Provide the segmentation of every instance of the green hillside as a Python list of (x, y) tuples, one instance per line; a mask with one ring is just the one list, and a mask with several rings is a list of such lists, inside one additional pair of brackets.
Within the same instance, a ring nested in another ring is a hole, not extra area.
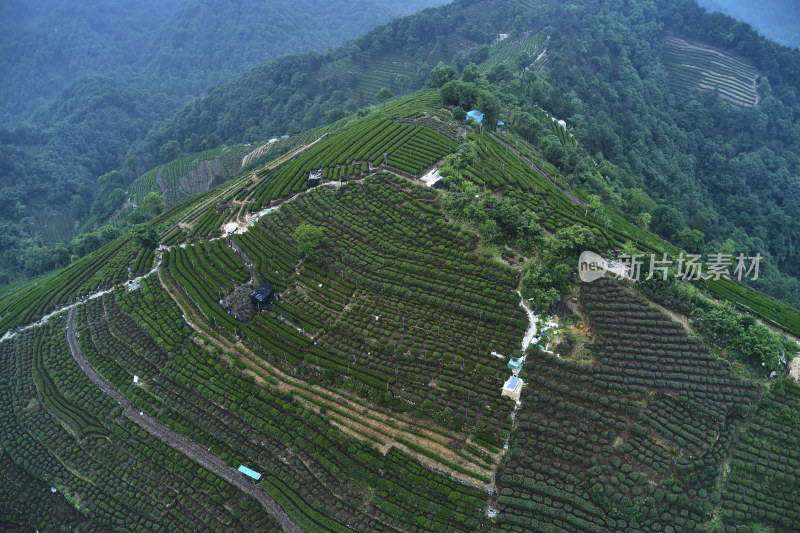
[[(444, 0), (415, 0), (401, 3), (370, 0), (316, 2), (175, 0), (128, 3), (98, 0), (90, 4), (74, 0), (38, 0), (34, 2), (7, 1), (0, 6), (0, 80), (0, 242), (0, 285), (50, 272), (69, 263), (72, 255), (82, 256), (98, 247), (72, 240), (96, 232), (113, 220), (118, 235), (130, 226), (118, 213), (127, 203), (124, 193), (135, 178), (158, 164), (167, 164), (175, 155), (159, 153), (160, 142), (151, 155), (135, 147), (157, 136), (163, 121), (207, 91), (274, 57), (313, 50), (318, 54), (398, 17), (440, 4)], [(200, 129), (218, 118), (223, 125), (239, 116), (202, 115), (185, 136), (176, 139), (185, 154), (222, 146), (221, 140)], [(256, 127), (248, 138), (227, 144), (262, 142), (290, 131), (290, 127)], [(178, 202), (200, 189), (194, 184), (181, 190), (170, 189), (168, 204)], [(120, 172), (118, 183), (109, 191), (103, 191), (101, 177), (112, 171)], [(384, 85), (395, 78), (393, 72), (378, 77), (375, 82)], [(417, 63), (411, 69), (415, 80), (428, 72), (419, 73)], [(98, 234), (88, 238), (105, 244), (109, 239)], [(406, 83), (405, 92), (418, 89), (420, 85)], [(365, 79), (372, 72), (364, 68)]]
[[(154, 252), (137, 237), (123, 238), (0, 302), (2, 368), (15, 369), (3, 378), (4, 450), (31, 477), (49, 482), (95, 523), (114, 530), (130, 523), (149, 530), (194, 529), (360, 531), (622, 530), (667, 531), (734, 527), (742, 519), (784, 531), (796, 519), (792, 506), (770, 505), (778, 485), (762, 482), (757, 492), (742, 485), (751, 476), (778, 481), (785, 494), (797, 490), (798, 462), (754, 459), (760, 448), (775, 449), (793, 438), (791, 425), (766, 427), (778, 401), (790, 407), (800, 399), (786, 376), (767, 382), (758, 362), (772, 352), (720, 351), (723, 341), (714, 331), (719, 305), (703, 299), (704, 329), (688, 331), (626, 283), (608, 279), (591, 283), (557, 279), (565, 266), (569, 275), (583, 246), (604, 253), (635, 242), (647, 252), (676, 254), (675, 248), (571, 188), (539, 149), (512, 132), (465, 133), (436, 89), (392, 102), (289, 154), (172, 207), (148, 223), (166, 248)], [(520, 376), (525, 383), (519, 405), (499, 394), (530, 325), (517, 290), (527, 296), (554, 291), (560, 304), (542, 310), (540, 301), (530, 301), (540, 315), (557, 312), (558, 327), (537, 323), (544, 347), (530, 346)], [(268, 310), (256, 313), (248, 297), (253, 287), (269, 280), (279, 297)], [(424, 186), (419, 180), (433, 165), (446, 175), (449, 192)], [(67, 309), (38, 326), (16, 330), (55, 308)], [(647, 286), (663, 305), (678, 308), (664, 297), (670, 286)], [(235, 469), (243, 464), (264, 475), (255, 484)], [(309, 173), (322, 169), (322, 185), (309, 188)], [(760, 329), (750, 317), (737, 318), (754, 335)], [(238, 231), (220, 238), (222, 226), (233, 220)], [(549, 135), (551, 118), (545, 116), (536, 127)], [(541, 268), (552, 269), (552, 280), (532, 275)], [(120, 284), (138, 273), (146, 274), (130, 287)], [(735, 475), (720, 475), (732, 458)]]
[[(692, 1), (635, 3), (465, 0), (380, 27), (338, 51), (275, 59), (212, 91), (148, 134), (121, 170), (102, 175), (92, 208), (95, 221), (115, 220), (52, 256), (30, 255), (54, 271), (0, 293), (0, 455), (10, 487), (0, 499), (0, 528), (45, 530), (59, 519), (64, 529), (115, 531), (493, 531), (792, 532), (799, 518), (800, 462), (796, 458), (800, 405), (800, 318), (792, 258), (798, 142), (793, 83), (800, 78), (800, 56), (773, 46), (725, 17), (708, 17)], [(615, 271), (589, 282), (588, 250), (612, 261)], [(739, 281), (734, 266), (758, 254), (762, 270)], [(65, 100), (52, 109), (77, 116), (92, 113)], [(395, 79), (394, 97), (375, 90)], [(484, 113), (480, 124), (466, 114), (473, 109)], [(736, 52), (725, 40), (739, 35)], [(109, 93), (109, 108), (123, 108)]]

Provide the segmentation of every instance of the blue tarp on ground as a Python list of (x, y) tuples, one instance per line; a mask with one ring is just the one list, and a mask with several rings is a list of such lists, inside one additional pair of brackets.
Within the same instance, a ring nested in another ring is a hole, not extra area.
[(260, 480), (261, 474), (251, 469), (244, 466), (245, 465), (240, 465), (238, 469), (238, 471), (256, 480)]
[(480, 123), (482, 122), (484, 115), (484, 114), (477, 110), (472, 110), (467, 113), (467, 116), (471, 118), (477, 122)]

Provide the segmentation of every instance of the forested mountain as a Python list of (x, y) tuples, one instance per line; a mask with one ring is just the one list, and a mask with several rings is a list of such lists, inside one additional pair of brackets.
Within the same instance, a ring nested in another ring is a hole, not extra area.
[(247, 0), (188, 0), (166, 24), (160, 25), (151, 37), (148, 46), (142, 50), (135, 68), (141, 72), (142, 85), (152, 90), (181, 96), (202, 94), (208, 88), (232, 78), (243, 70), (260, 64), (273, 57), (293, 52), (327, 50), (368, 31), (378, 24), (434, 5), (443, 4), (446, 0), (413, 0), (406, 2), (393, 2), (389, 0), (357, 0), (320, 2), (312, 0), (254, 2)]
[[(541, 108), (566, 121), (570, 131), (598, 163), (613, 161), (615, 168), (589, 173), (564, 154), (560, 159), (568, 179), (633, 217), (648, 213), (655, 230), (690, 251), (728, 250), (768, 257), (756, 287), (799, 305), (800, 291), (793, 255), (800, 233), (797, 223), (798, 129), (797, 118), (798, 54), (759, 37), (750, 27), (722, 15), (706, 13), (689, 0), (680, 3), (652, 2), (618, 5), (587, 1), (569, 8), (552, 4), (460, 2), (383, 26), (334, 51), (281, 57), (249, 71), (185, 106), (163, 125), (151, 131), (124, 171), (118, 190), (137, 174), (162, 161), (164, 147), (172, 141), (185, 150), (227, 143), (250, 142), (285, 133), (290, 134), (340, 118), (376, 101), (382, 87), (397, 95), (421, 86), (431, 67), (442, 61), (462, 69), (470, 61), (489, 64), (488, 46), (499, 33), (510, 33), (513, 41), (531, 34), (549, 37), (537, 55), (548, 63), (529, 72), (533, 82), (522, 85), (499, 70), (491, 76), (502, 108), (509, 117), (535, 113)], [(25, 239), (25, 227), (18, 226), (9, 241), (7, 268), (21, 268), (27, 257), (18, 251), (36, 243)], [(114, 139), (135, 137), (114, 135), (97, 137), (96, 151), (121, 168), (124, 149)], [(714, 53), (738, 69), (739, 82), (729, 87), (716, 81), (724, 72), (705, 71)], [(45, 124), (54, 124), (63, 104), (34, 116)], [(8, 194), (7, 210), (27, 205), (28, 197)], [(82, 164), (68, 174), (89, 176), (103, 166)], [(95, 187), (65, 186), (71, 198)], [(72, 91), (79, 98), (97, 101), (89, 91)], [(96, 206), (120, 200), (119, 195), (104, 196)], [(697, 64), (684, 68), (683, 55), (690, 53)], [(160, 69), (157, 53), (146, 68)], [(652, 197), (657, 205), (641, 200), (640, 190)], [(8, 153), (21, 154), (22, 148), (12, 142)], [(128, 128), (125, 113), (116, 123)], [(114, 202), (96, 212), (114, 211)], [(73, 150), (57, 150), (67, 160)], [(198, 54), (213, 63), (215, 54)], [(175, 17), (187, 17), (191, 10), (182, 10)], [(70, 143), (90, 150), (88, 142)], [(23, 162), (17, 175), (28, 175)], [(205, 46), (195, 36), (192, 46)], [(56, 206), (59, 217), (68, 212)], [(42, 151), (34, 144), (28, 152)]]
[(83, 2), (72, 0), (36, 0), (29, 2), (11, 0), (0, 6), (5, 31), (0, 36), (0, 122), (8, 128), (31, 118), (36, 109), (83, 75), (102, 75), (152, 92), (171, 95), (175, 104), (203, 93), (211, 86), (230, 79), (244, 69), (285, 53), (328, 49), (365, 32), (378, 24), (432, 5), (441, 4), (444, 0), (414, 0), (400, 4), (378, 0), (344, 0), (321, 3), (308, 1), (273, 1), (143, 0), (121, 3), (110, 0)]
[(752, 26), (766, 37), (791, 48), (800, 48), (800, 4), (792, 0), (764, 0), (756, 3), (746, 0), (699, 0), (698, 3), (710, 11), (717, 11), (733, 17)]
[(192, 134), (218, 136), (224, 143), (249, 141), (277, 134), (298, 132), (341, 117), (366, 105), (378, 102), (377, 93), (383, 88), (397, 94), (421, 88), (431, 69), (441, 62), (452, 62), (477, 46), (490, 44), (500, 31), (509, 28), (509, 20), (526, 16), (527, 8), (508, 2), (497, 2), (490, 10), (484, 2), (464, 1), (410, 16), (379, 27), (340, 48), (324, 54), (301, 54), (281, 57), (245, 72), (235, 80), (214, 89), (206, 96), (191, 102), (167, 121), (164, 128), (154, 132), (147, 140), (147, 150), (155, 157), (161, 145), (169, 140), (181, 142)]
[[(165, 141), (186, 139), (191, 133), (219, 136), (224, 142), (247, 141), (275, 133), (299, 131), (338, 117), (374, 100), (379, 86), (364, 87), (357, 69), (359, 63), (375, 66), (389, 54), (411, 60), (408, 79), (415, 82), (413, 71), (426, 72), (433, 57), (463, 66), (468, 62), (486, 59), (486, 49), (476, 44), (490, 42), (496, 33), (510, 30), (517, 39), (525, 31), (548, 32), (547, 66), (527, 88), (498, 76), (499, 94), (505, 111), (535, 113), (538, 105), (564, 120), (587, 151), (616, 164), (618, 169), (601, 176), (572, 165), (568, 171), (574, 183), (635, 217), (647, 210), (653, 217), (653, 228), (686, 249), (709, 252), (734, 246), (734, 252), (770, 254), (756, 287), (800, 306), (797, 264), (792, 260), (798, 239), (799, 136), (797, 87), (800, 76), (800, 55), (764, 39), (747, 26), (723, 15), (709, 15), (692, 2), (642, 2), (620, 5), (588, 1), (568, 9), (547, 4), (532, 11), (523, 6), (495, 5), (488, 17), (479, 3), (458, 3), (439, 10), (439, 17), (417, 15), (371, 32), (346, 49), (324, 54), (281, 58), (250, 71), (183, 109), (148, 139), (147, 150), (154, 156)], [(707, 48), (705, 54), (721, 54), (753, 74), (742, 75), (749, 95), (742, 101), (725, 95), (717, 99), (711, 81), (686, 81), (685, 73), (671, 68), (690, 47)], [(636, 190), (647, 191), (661, 206), (643, 204)], [(671, 44), (674, 34), (700, 43)], [(482, 20), (481, 31), (476, 31), (477, 20)], [(447, 52), (436, 56), (439, 45)]]
[[(118, 2), (114, 1), (37, 0), (29, 2), (11, 0), (0, 5), (0, 109), (0, 145), (0, 285), (21, 274), (35, 275), (68, 263), (72, 255), (85, 253), (86, 247), (74, 244), (54, 250), (56, 243), (66, 243), (79, 234), (96, 230), (124, 203), (126, 185), (147, 168), (125, 155), (159, 122), (190, 97), (203, 94), (209, 86), (227, 80), (245, 68), (287, 52), (327, 49), (394, 17), (443, 1), (417, 0), (400, 4), (373, 0), (326, 2), (218, 2), (187, 0)], [(98, 183), (100, 176), (119, 169), (114, 179)]]
[[(549, 90), (532, 96), (541, 105), (574, 126), (575, 135), (590, 152), (601, 154), (624, 170), (613, 182), (647, 191), (657, 202), (676, 208), (680, 214), (663, 205), (653, 212), (653, 229), (688, 249), (694, 246), (688, 241), (682, 243), (679, 234), (686, 225), (703, 233), (699, 248), (714, 252), (732, 238), (737, 252), (769, 254), (765, 275), (755, 285), (774, 295), (800, 303), (797, 262), (793, 260), (800, 233), (798, 218), (800, 183), (800, 54), (761, 38), (748, 26), (721, 15), (709, 15), (689, 0), (681, 2), (642, 2), (613, 7), (587, 1), (583, 10), (562, 10), (547, 19), (557, 30), (548, 79)], [(757, 106), (735, 105), (715, 95), (725, 89), (721, 81), (702, 91), (699, 83), (689, 93), (677, 89), (682, 70), (670, 70), (665, 39), (672, 34), (728, 52), (753, 66), (758, 75), (750, 83), (759, 96)], [(590, 183), (576, 176), (576, 183), (621, 206), (626, 202), (613, 199), (614, 193), (601, 182)], [(788, 276), (775, 275), (775, 266)]]
[(40, 106), (59, 95), (67, 86), (82, 76), (102, 75), (130, 84), (137, 76), (134, 66), (139, 60), (142, 50), (147, 48), (154, 30), (171, 18), (185, 0), (140, 0), (122, 3), (111, 0), (84, 2), (72, 0), (10, 0), (1, 6), (4, 28), (0, 41), (0, 125), (8, 128), (29, 120)]

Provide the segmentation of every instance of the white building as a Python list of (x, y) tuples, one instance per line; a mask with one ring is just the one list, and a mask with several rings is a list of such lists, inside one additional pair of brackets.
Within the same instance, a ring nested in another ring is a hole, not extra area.
[(502, 389), (501, 396), (506, 396), (510, 397), (513, 401), (518, 401), (520, 396), (521, 390), (524, 383), (521, 379), (516, 376), (512, 375), (504, 384)]

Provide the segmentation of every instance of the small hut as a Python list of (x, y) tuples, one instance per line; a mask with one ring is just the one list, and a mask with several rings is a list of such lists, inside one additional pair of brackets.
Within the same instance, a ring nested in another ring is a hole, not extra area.
[(253, 291), (250, 296), (254, 305), (258, 311), (262, 311), (268, 309), (275, 295), (273, 286), (270, 282), (266, 281)]
[(519, 400), (523, 383), (521, 379), (516, 376), (512, 375), (504, 384), (502, 389), (501, 396), (509, 396), (512, 400), (517, 401)]

